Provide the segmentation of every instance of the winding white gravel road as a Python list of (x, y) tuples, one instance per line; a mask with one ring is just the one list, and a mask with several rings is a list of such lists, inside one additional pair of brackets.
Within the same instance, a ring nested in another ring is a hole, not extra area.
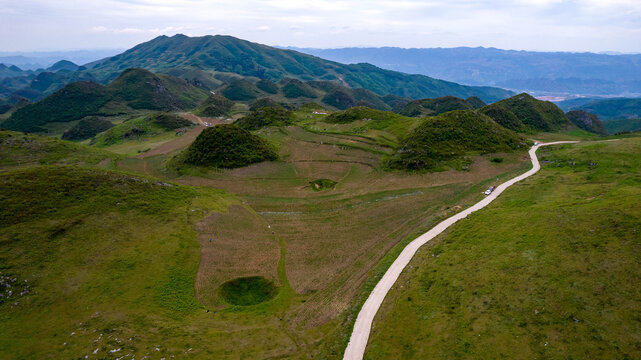
[(488, 205), (506, 189), (517, 182), (533, 175), (540, 170), (540, 165), (536, 155), (536, 150), (542, 146), (569, 143), (575, 143), (578, 141), (560, 141), (535, 145), (529, 151), (530, 156), (533, 167), (528, 171), (496, 187), (492, 193), (471, 207), (443, 221), (430, 230), (408, 244), (383, 276), (365, 302), (357, 317), (350, 340), (344, 354), (343, 360), (362, 360), (370, 333), (373, 320), (385, 297), (404, 269), (420, 247), (438, 235), (457, 221), (466, 217), (471, 213), (481, 209)]

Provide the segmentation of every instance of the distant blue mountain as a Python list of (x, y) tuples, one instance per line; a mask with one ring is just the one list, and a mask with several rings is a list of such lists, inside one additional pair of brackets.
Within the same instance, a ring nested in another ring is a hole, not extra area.
[(515, 51), (478, 47), (408, 49), (389, 47), (381, 48), (351, 48), (329, 49), (296, 48), (298, 51), (346, 64), (367, 62), (383, 68), (408, 73), (420, 74), (464, 84), (479, 86), (494, 86), (533, 93), (593, 95), (598, 96), (621, 96), (630, 97), (641, 96), (641, 54), (631, 54), (613, 55), (588, 53)]

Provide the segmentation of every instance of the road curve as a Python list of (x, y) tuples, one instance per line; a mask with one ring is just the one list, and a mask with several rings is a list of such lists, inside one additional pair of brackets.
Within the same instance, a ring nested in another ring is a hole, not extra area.
[(469, 208), (446, 219), (427, 232), (417, 238), (408, 244), (383, 276), (365, 302), (356, 319), (350, 339), (344, 354), (343, 360), (362, 360), (370, 333), (373, 320), (385, 297), (404, 269), (420, 247), (438, 235), (457, 221), (466, 217), (471, 213), (481, 209), (488, 205), (506, 189), (517, 182), (533, 175), (540, 170), (540, 165), (536, 155), (536, 150), (542, 146), (569, 143), (574, 143), (578, 141), (560, 141), (535, 145), (529, 151), (530, 156), (533, 167), (528, 171), (496, 187), (491, 194)]

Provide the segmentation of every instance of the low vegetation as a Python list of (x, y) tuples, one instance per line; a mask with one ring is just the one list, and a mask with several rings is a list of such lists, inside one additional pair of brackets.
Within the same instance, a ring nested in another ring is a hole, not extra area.
[[(223, 212), (234, 199), (217, 190), (181, 186), (142, 176), (102, 170), (63, 166), (45, 166), (11, 170), (0, 173), (0, 255), (2, 262), (0, 278), (8, 277), (22, 284), (0, 306), (0, 358), (78, 358), (91, 357), (108, 358), (135, 354), (139, 357), (156, 354), (167, 357), (183, 357), (190, 346), (201, 357), (207, 357), (207, 351), (196, 344), (206, 344), (202, 329), (188, 330), (204, 321), (213, 324), (194, 297), (194, 284), (200, 252), (193, 224), (213, 211)], [(188, 342), (179, 335), (190, 333)], [(158, 332), (148, 330), (152, 328), (164, 329)]]
[(290, 98), (290, 99), (302, 97), (309, 98), (315, 98), (318, 96), (314, 89), (305, 83), (299, 80), (295, 79), (285, 79), (280, 81), (283, 85), (281, 90), (286, 98)]
[(260, 107), (241, 118), (234, 123), (238, 127), (248, 130), (257, 130), (269, 126), (285, 126), (293, 124), (293, 114), (285, 108), (268, 106), (270, 107)]
[(174, 130), (187, 127), (190, 127), (194, 125), (192, 122), (178, 115), (174, 114), (159, 112), (149, 116), (149, 120), (155, 124), (166, 130)]
[(435, 169), (441, 162), (457, 158), (473, 151), (484, 153), (493, 152), (507, 152), (526, 148), (527, 144), (523, 138), (511, 131), (497, 124), (490, 118), (471, 110), (463, 110), (449, 112), (432, 118), (428, 118), (401, 141), (401, 146), (389, 161), (388, 166), (394, 169), (421, 170)]
[(241, 80), (236, 80), (225, 86), (222, 91), (222, 95), (230, 100), (237, 101), (248, 101), (255, 100), (259, 96), (260, 92), (258, 88), (253, 83), (249, 81), (244, 79), (239, 79)]
[(336, 185), (338, 183), (330, 179), (318, 179), (310, 182), (310, 187), (315, 191), (320, 191), (328, 189), (333, 189)]
[(203, 104), (200, 105), (198, 109), (193, 112), (197, 115), (207, 117), (213, 117), (228, 116), (234, 105), (234, 102), (228, 99), (221, 95), (217, 94), (210, 94)]
[(621, 120), (612, 120), (604, 122), (604, 126), (609, 133), (614, 134), (625, 132), (641, 131), (641, 119), (623, 119)]
[(103, 161), (107, 160), (118, 159), (118, 155), (102, 150), (51, 137), (38, 135), (20, 133), (6, 130), (0, 130), (0, 168), (20, 166), (45, 165), (54, 164), (65, 164), (74, 165), (79, 164), (96, 165)]
[(100, 147), (106, 147), (130, 141), (141, 141), (165, 133), (170, 132), (174, 133), (177, 129), (188, 128), (194, 126), (192, 122), (174, 114), (162, 113), (155, 113), (139, 117), (124, 122), (113, 127), (106, 131), (96, 135), (91, 144)]
[(130, 113), (135, 109), (174, 111), (194, 108), (206, 98), (207, 92), (190, 84), (183, 80), (166, 75), (157, 75), (142, 69), (127, 69), (121, 73), (119, 77), (106, 86), (91, 82), (76, 82), (68, 85), (42, 100), (19, 109), (3, 122), (2, 126), (11, 130), (33, 132), (45, 132), (43, 126), (52, 122), (69, 122), (93, 115), (112, 115)]
[(457, 223), (449, 232), (422, 248), (387, 296), (376, 318), (365, 359), (418, 358), (450, 359), (455, 358), (511, 358), (522, 359), (545, 358), (637, 358), (641, 356), (638, 336), (641, 326), (637, 315), (641, 306), (641, 293), (637, 284), (641, 280), (639, 230), (641, 211), (637, 201), (641, 194), (641, 136), (616, 141), (541, 148), (538, 153), (543, 165), (540, 173), (509, 189), (490, 206)]
[(509, 129), (522, 132), (526, 128), (532, 131), (552, 131), (559, 130), (570, 125), (564, 113), (553, 103), (546, 101), (540, 101), (525, 93), (523, 93), (479, 109), (481, 112), (493, 118), (498, 123)]
[(278, 294), (278, 289), (273, 282), (261, 276), (253, 276), (234, 279), (222, 284), (219, 290), (219, 294), (224, 300), (233, 305), (246, 306), (260, 304), (273, 298)]
[(416, 100), (409, 103), (402, 108), (398, 113), (405, 116), (415, 117), (434, 116), (450, 111), (459, 110), (467, 110), (474, 109), (474, 106), (465, 100), (452, 96), (448, 96), (439, 98)]
[(596, 115), (587, 112), (582, 110), (575, 110), (565, 113), (570, 122), (579, 128), (589, 132), (594, 133), (601, 135), (608, 135), (608, 132), (605, 128), (603, 124)]
[(112, 122), (106, 118), (97, 116), (89, 116), (80, 120), (76, 125), (65, 131), (62, 135), (62, 140), (85, 140), (93, 137), (98, 134), (107, 130), (114, 126)]

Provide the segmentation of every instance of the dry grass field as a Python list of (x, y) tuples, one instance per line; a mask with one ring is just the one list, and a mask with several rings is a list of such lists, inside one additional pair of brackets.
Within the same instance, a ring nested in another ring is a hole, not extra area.
[[(196, 281), (196, 295), (200, 302), (215, 309), (221, 317), (220, 327), (211, 341), (225, 341), (238, 325), (247, 322), (243, 343), (258, 345), (256, 337), (265, 330), (289, 338), (295, 346), (281, 347), (288, 358), (336, 358), (345, 343), (358, 303), (385, 256), (397, 245), (412, 238), (441, 219), (478, 200), (486, 187), (500, 179), (525, 170), (530, 165), (525, 153), (473, 156), (469, 171), (450, 170), (434, 173), (413, 174), (383, 171), (380, 156), (392, 151), (377, 141), (356, 135), (310, 132), (296, 125), (285, 128), (267, 128), (257, 132), (278, 147), (281, 160), (229, 170), (193, 169), (179, 175), (164, 169), (167, 154), (119, 161), (119, 169), (168, 178), (181, 184), (223, 189), (238, 196), (242, 204), (230, 207), (227, 214), (215, 214), (203, 220), (196, 229), (201, 247), (201, 261)], [(269, 302), (253, 306), (242, 307), (226, 304), (218, 295), (219, 286), (227, 280), (256, 275), (271, 279), (281, 287), (278, 296)], [(312, 189), (310, 182), (319, 179), (330, 179), (337, 183), (334, 188), (318, 191)], [(265, 348), (265, 352), (256, 351), (253, 358), (268, 358), (274, 354)], [(488, 160), (498, 155), (505, 160), (499, 165)], [(238, 344), (236, 340), (223, 347), (230, 351)], [(245, 354), (237, 348), (235, 354)]]
[[(382, 159), (393, 151), (390, 145), (416, 121), (400, 127), (390, 121), (384, 127), (366, 122), (313, 129), (311, 122), (282, 128), (267, 127), (254, 132), (277, 147), (280, 159), (231, 170), (191, 167), (174, 170), (169, 160), (186, 148), (202, 127), (180, 136), (170, 132), (137, 141), (124, 141), (107, 149), (132, 156), (117, 155), (90, 148), (83, 150), (82, 166), (98, 163), (131, 176), (151, 176), (164, 188), (163, 182), (179, 184), (185, 200), (170, 213), (153, 212), (147, 225), (139, 224), (137, 218), (118, 212), (118, 219), (129, 227), (116, 230), (95, 228), (105, 239), (113, 236), (128, 241), (127, 255), (133, 266), (124, 266), (128, 274), (146, 266), (146, 258), (155, 258), (159, 269), (167, 261), (185, 270), (177, 274), (169, 273), (165, 283), (155, 283), (151, 268), (147, 277), (118, 282), (118, 286), (131, 285), (130, 296), (123, 300), (128, 308), (101, 306), (102, 317), (80, 337), (59, 341), (71, 344), (63, 355), (72, 358), (91, 353), (92, 332), (113, 329), (112, 337), (134, 339), (128, 343), (130, 354), (145, 356), (159, 346), (163, 355), (187, 358), (257, 359), (276, 358), (340, 358), (360, 304), (402, 246), (440, 220), (479, 200), (487, 187), (528, 168), (530, 164), (526, 153), (470, 155), (471, 165), (467, 171), (449, 170), (431, 173), (410, 173), (384, 170)], [(207, 213), (201, 199), (213, 189), (225, 190), (225, 201), (215, 207), (215, 213)], [(76, 323), (89, 324), (91, 314), (61, 303), (57, 306)], [(41, 342), (43, 346), (60, 332), (74, 333), (73, 324), (58, 322)], [(94, 298), (73, 297), (79, 307), (100, 298), (99, 288), (92, 288)], [(41, 324), (34, 322), (31, 326), (12, 335), (11, 339), (39, 331)], [(140, 208), (167, 200), (160, 193), (153, 201), (140, 197)], [(17, 346), (28, 354), (49, 354), (48, 349)], [(247, 290), (251, 297), (225, 290), (230, 283)], [(183, 255), (179, 259), (153, 249), (165, 247)], [(160, 304), (156, 313), (142, 300)], [(59, 267), (68, 267), (72, 258), (65, 257)], [(9, 313), (14, 325), (23, 319)], [(314, 188), (313, 183), (332, 184), (323, 188)], [(152, 297), (147, 289), (157, 289), (159, 295)], [(119, 344), (114, 343), (103, 352), (115, 350)], [(379, 126), (360, 133), (360, 127)], [(180, 284), (180, 294), (175, 294), (175, 282)], [(41, 311), (49, 311), (51, 306), (44, 304)], [(33, 320), (26, 310), (22, 316)], [(106, 275), (96, 270), (92, 276)]]

